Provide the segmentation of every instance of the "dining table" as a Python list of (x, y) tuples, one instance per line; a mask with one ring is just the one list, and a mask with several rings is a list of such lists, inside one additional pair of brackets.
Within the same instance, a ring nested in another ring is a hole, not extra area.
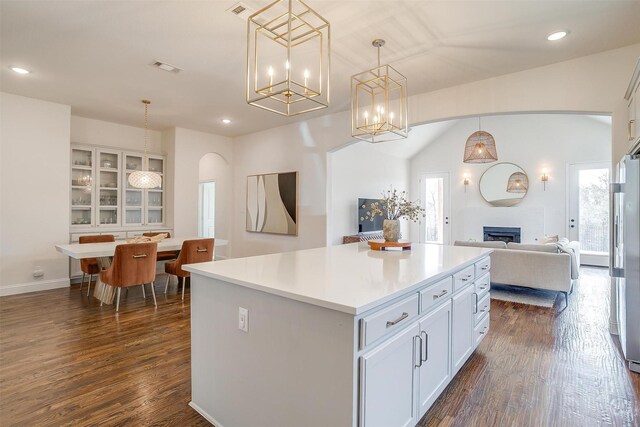
[[(116, 246), (123, 244), (130, 243), (126, 240), (117, 240), (113, 242), (59, 244), (55, 245), (56, 250), (61, 253), (75, 259), (96, 258), (98, 265), (101, 270), (107, 268), (111, 264), (111, 260), (114, 255)], [(99, 273), (94, 288), (93, 296), (103, 303), (109, 304), (113, 303), (116, 288), (103, 283), (100, 279)], [(201, 239), (198, 237), (190, 237), (186, 238), (174, 237), (160, 240), (157, 244), (157, 248), (158, 252), (165, 251), (179, 251), (182, 247), (183, 241), (188, 240)], [(215, 239), (213, 248), (226, 246), (229, 241), (222, 239)]]

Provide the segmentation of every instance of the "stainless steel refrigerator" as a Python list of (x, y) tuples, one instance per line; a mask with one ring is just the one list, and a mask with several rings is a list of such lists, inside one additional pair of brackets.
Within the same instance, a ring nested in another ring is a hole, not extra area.
[(612, 185), (613, 199), (613, 214), (614, 222), (610, 268), (611, 276), (615, 278), (617, 294), (617, 317), (620, 341), (625, 358), (629, 361), (629, 369), (640, 374), (640, 163), (639, 156), (627, 155), (619, 162), (616, 173), (617, 183)]

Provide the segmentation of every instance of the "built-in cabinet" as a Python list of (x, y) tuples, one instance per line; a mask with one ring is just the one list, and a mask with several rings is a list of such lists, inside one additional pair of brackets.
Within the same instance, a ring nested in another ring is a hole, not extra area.
[[(100, 147), (73, 145), (71, 151), (71, 230), (97, 227), (160, 226), (164, 224), (165, 216), (164, 177), (166, 160), (163, 156), (119, 151)], [(164, 179), (160, 187), (152, 189), (137, 189), (130, 186), (127, 179), (133, 171), (149, 170), (160, 174)]]
[(433, 284), (427, 285), (416, 294), (410, 295), (391, 305), (364, 317), (360, 321), (360, 346), (363, 352), (360, 358), (359, 373), (360, 384), (359, 425), (363, 427), (414, 426), (433, 404), (480, 343), (489, 330), (490, 294), (490, 258), (486, 257)]

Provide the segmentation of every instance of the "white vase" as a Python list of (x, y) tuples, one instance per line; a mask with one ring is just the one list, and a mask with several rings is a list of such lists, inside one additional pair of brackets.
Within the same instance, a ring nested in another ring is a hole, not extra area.
[(401, 236), (400, 229), (400, 224), (399, 220), (391, 220), (385, 219), (383, 222), (383, 236), (385, 241), (390, 242), (398, 242)]

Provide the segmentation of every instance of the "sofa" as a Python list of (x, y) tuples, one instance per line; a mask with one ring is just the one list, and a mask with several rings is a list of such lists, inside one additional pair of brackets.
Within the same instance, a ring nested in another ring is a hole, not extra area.
[(579, 279), (579, 242), (570, 242), (566, 240), (555, 243), (535, 244), (506, 243), (501, 241), (480, 242), (474, 241), (455, 241), (454, 246), (466, 246), (492, 248), (494, 250), (490, 256), (491, 260), (491, 283), (520, 286), (562, 292), (566, 295), (572, 291), (574, 283)]

